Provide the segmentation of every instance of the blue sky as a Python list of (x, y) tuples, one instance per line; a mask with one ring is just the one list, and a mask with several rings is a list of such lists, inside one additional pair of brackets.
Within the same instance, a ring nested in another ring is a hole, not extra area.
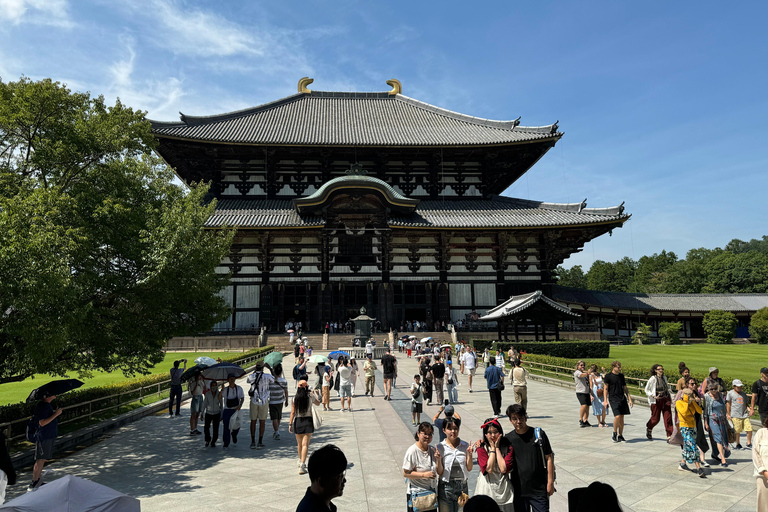
[(565, 137), (505, 195), (555, 202), (578, 202), (587, 197), (589, 207), (612, 206), (624, 202), (633, 219), (611, 236), (602, 236), (565, 262), (590, 266), (595, 259), (613, 260), (670, 250), (682, 257), (690, 248), (722, 246), (733, 238), (752, 239), (768, 234), (767, 180), (768, 46), (766, 2), (595, 2), (465, 2), (363, 2), (306, 0), (302, 2), (201, 2), (166, 0), (0, 0), (0, 76), (4, 81), (50, 77), (82, 92), (86, 90), (149, 112), (150, 119), (175, 120), (179, 114), (208, 115), (248, 107), (295, 93), (299, 77), (313, 76), (315, 90), (385, 91), (387, 78), (399, 78), (406, 96), (467, 114), (494, 119), (522, 118), (522, 125), (538, 126), (559, 120)]

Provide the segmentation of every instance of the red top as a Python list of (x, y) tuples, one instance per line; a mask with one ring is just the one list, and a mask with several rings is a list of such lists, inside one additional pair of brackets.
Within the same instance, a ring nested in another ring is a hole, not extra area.
[[(482, 474), (485, 475), (487, 474), (486, 468), (489, 456), (485, 449), (482, 446), (477, 449), (477, 460)], [(510, 471), (512, 466), (513, 458), (513, 449), (510, 445), (504, 459), (506, 467), (506, 473)]]

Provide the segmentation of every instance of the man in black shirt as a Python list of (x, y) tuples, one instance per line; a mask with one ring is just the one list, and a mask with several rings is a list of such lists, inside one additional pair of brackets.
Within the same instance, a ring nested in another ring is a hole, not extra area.
[(513, 448), (513, 468), (510, 472), (514, 493), (514, 512), (549, 512), (549, 498), (555, 491), (555, 476), (554, 455), (546, 433), (541, 429), (532, 428), (527, 425), (527, 415), (524, 407), (519, 404), (513, 404), (507, 408), (506, 413), (514, 429), (505, 436)]
[(757, 402), (762, 426), (768, 416), (768, 367), (763, 367), (761, 370), (761, 377), (759, 380), (755, 381), (752, 387), (752, 393), (751, 406), (749, 412), (750, 415), (754, 414), (755, 406)]
[(444, 400), (443, 389), (444, 376), (446, 371), (445, 366), (442, 362), (440, 355), (435, 355), (435, 363), (431, 367), (433, 378), (433, 385), (436, 396), (435, 397), (436, 403), (442, 404)]
[(624, 424), (624, 416), (630, 414), (630, 408), (634, 405), (626, 384), (625, 378), (621, 370), (621, 363), (617, 361), (612, 361), (612, 371), (604, 377), (604, 408), (610, 405), (614, 415), (612, 441), (617, 442), (626, 441), (623, 436)]
[(387, 347), (386, 352), (381, 360), (385, 392), (384, 400), (391, 400), (391, 394), (392, 382), (395, 376), (397, 369), (395, 356), (391, 355), (389, 346)]
[(336, 512), (337, 508), (331, 501), (335, 497), (343, 495), (344, 486), (346, 482), (345, 474), (347, 466), (347, 460), (344, 454), (337, 446), (330, 444), (315, 451), (311, 456), (308, 463), (308, 468), (311, 484), (307, 489), (305, 495), (297, 507), (295, 512)]

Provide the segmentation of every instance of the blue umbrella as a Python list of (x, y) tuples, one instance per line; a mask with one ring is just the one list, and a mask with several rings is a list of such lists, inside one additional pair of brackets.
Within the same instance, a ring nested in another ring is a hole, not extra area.
[(351, 357), (349, 356), (351, 355), (346, 352), (342, 351), (334, 351), (329, 354), (328, 358), (331, 359), (338, 359), (342, 357)]

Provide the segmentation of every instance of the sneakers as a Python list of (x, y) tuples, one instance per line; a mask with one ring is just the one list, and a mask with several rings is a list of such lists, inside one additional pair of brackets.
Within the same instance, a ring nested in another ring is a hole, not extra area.
[(626, 440), (622, 435), (618, 435), (618, 441), (622, 442), (626, 442)]
[(209, 447), (210, 443), (210, 441), (206, 441), (205, 443), (205, 447)]
[(615, 443), (619, 442), (617, 435), (617, 432), (614, 431), (612, 435), (612, 441)]
[(250, 449), (256, 449), (256, 442), (254, 441), (252, 441), (250, 445)]
[(39, 479), (31, 482), (27, 489), (27, 492), (32, 492), (36, 490), (41, 484), (42, 478)]
[(591, 427), (591, 425), (588, 421), (584, 421), (583, 424), (584, 427)]
[(649, 429), (646, 430), (646, 435), (647, 439), (652, 440), (652, 431)]
[(302, 466), (302, 462), (301, 459), (298, 459), (296, 464), (297, 468), (299, 468)]
[(306, 464), (304, 464), (302, 463), (299, 469), (299, 474), (302, 475), (307, 473), (307, 469)]
[(275, 431), (273, 434), (273, 439), (278, 440), (280, 440), (280, 435), (278, 431)]
[(580, 428), (584, 428), (585, 426), (585, 422), (583, 420), (579, 420), (579, 422)]
[(705, 468), (709, 468), (710, 466), (710, 464), (705, 461), (701, 461), (703, 462), (700, 462), (700, 465)]
[(690, 470), (686, 463), (680, 463), (678, 469), (681, 471), (688, 471)]
[(233, 444), (237, 444), (237, 434), (233, 433), (232, 434), (232, 442)]
[(215, 442), (211, 442), (210, 445), (211, 448), (215, 448), (216, 447), (216, 443)]
[(259, 442), (256, 447), (259, 450), (261, 450), (265, 448), (265, 445), (263, 443)]
[(701, 478), (706, 478), (706, 475), (703, 468), (699, 468), (697, 471), (698, 476)]
[(750, 443), (746, 445), (746, 448), (750, 450), (752, 449), (752, 444)]
[(739, 442), (735, 447), (735, 449), (743, 449), (742, 445)]

